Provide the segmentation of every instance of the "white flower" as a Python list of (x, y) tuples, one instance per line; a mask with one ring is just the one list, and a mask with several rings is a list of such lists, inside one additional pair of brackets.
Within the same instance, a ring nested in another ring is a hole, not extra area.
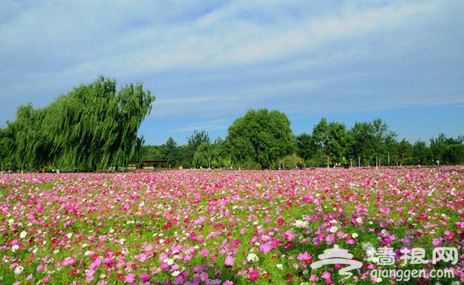
[(181, 272), (179, 271), (175, 271), (171, 273), (173, 277), (177, 277)]
[(337, 226), (333, 226), (328, 230), (332, 233), (333, 233), (337, 232), (338, 228)]
[(358, 234), (357, 233), (354, 233), (351, 235), (353, 238), (357, 238), (358, 236)]
[(276, 264), (276, 266), (277, 268), (282, 270), (283, 266), (282, 264)]
[(11, 249), (12, 251), (13, 252), (14, 252), (19, 249), (19, 247), (16, 243), (15, 245), (13, 245)]
[(250, 262), (257, 262), (259, 261), (259, 257), (255, 254), (254, 253), (250, 253), (249, 255), (248, 253), (247, 260)]
[(22, 238), (22, 239), (26, 237), (27, 233), (26, 231), (22, 231), (20, 234), (20, 238)]
[(382, 282), (382, 278), (378, 277), (376, 280), (377, 283), (381, 283)]
[(363, 222), (363, 218), (361, 217), (357, 217), (356, 220), (357, 223), (362, 224)]
[(308, 221), (298, 220), (295, 222), (295, 226), (298, 228), (307, 228), (309, 226), (309, 222)]
[(15, 274), (18, 275), (22, 273), (24, 269), (23, 266), (17, 266), (14, 271)]

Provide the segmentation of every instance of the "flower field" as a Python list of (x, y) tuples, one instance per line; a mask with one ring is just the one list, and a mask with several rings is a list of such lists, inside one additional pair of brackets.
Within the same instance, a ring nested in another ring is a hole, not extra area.
[[(281, 171), (213, 171), (187, 170), (156, 172), (101, 174), (0, 174), (0, 284), (264, 284), (463, 284), (464, 277), (464, 168), (453, 168), (391, 169), (324, 169)], [(316, 268), (311, 267), (326, 250), (339, 247), (346, 250), (363, 266), (352, 271), (348, 279), (338, 273), (345, 265), (337, 263)], [(371, 275), (372, 271), (381, 269), (423, 269), (427, 274), (407, 282)], [(456, 248), (458, 256), (433, 260), (434, 248)], [(389, 248), (392, 264), (385, 265), (371, 253), (380, 248)], [(424, 261), (417, 264), (405, 257), (416, 247), (426, 251), (415, 255)], [(454, 275), (440, 278), (431, 276), (432, 270), (446, 270)]]

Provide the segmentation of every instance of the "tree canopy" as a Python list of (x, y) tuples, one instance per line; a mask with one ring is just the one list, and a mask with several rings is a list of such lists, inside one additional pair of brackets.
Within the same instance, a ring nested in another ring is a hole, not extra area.
[(234, 121), (228, 130), (228, 135), (226, 139), (230, 148), (230, 152), (234, 163), (238, 166), (242, 165), (247, 166), (258, 165), (262, 168), (268, 168), (272, 165), (275, 165), (279, 159), (293, 153), (294, 149), (294, 136), (290, 126), (290, 122), (286, 115), (278, 111), (269, 111), (266, 109), (250, 110), (242, 117)]
[(82, 170), (93, 170), (110, 166), (124, 165), (141, 148), (144, 138), (138, 137), (137, 132), (145, 116), (149, 114), (155, 98), (149, 91), (144, 91), (142, 83), (128, 84), (117, 91), (116, 81), (100, 76), (92, 83), (88, 85), (81, 85), (75, 88), (67, 94), (59, 97), (48, 106), (41, 109), (34, 109), (31, 104), (18, 107), (15, 121), (7, 122), (7, 126), (3, 133), (7, 133), (0, 143), (7, 144), (14, 155), (11, 160), (20, 168), (38, 168), (48, 165), (67, 170), (78, 168)]

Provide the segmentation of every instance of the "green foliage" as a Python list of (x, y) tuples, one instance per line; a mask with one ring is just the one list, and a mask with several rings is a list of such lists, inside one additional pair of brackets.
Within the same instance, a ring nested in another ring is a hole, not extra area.
[(333, 122), (328, 123), (326, 118), (322, 118), (318, 124), (314, 126), (312, 136), (316, 148), (323, 149), (325, 153), (327, 160), (326, 166), (329, 167), (332, 159), (332, 163), (339, 163), (343, 162), (344, 158), (345, 148), (348, 142), (348, 136), (346, 131), (346, 127), (344, 124)]
[(443, 164), (460, 164), (464, 163), (464, 154), (462, 150), (464, 145), (463, 144), (463, 137), (461, 136), (456, 139), (452, 138), (447, 138), (444, 134), (440, 134), (437, 138), (431, 138), (430, 143), (430, 148), (432, 159), (439, 161)]
[(169, 138), (163, 146), (162, 155), (163, 153), (163, 158), (168, 160), (169, 162), (169, 166), (172, 167), (177, 165), (179, 159), (177, 158), (179, 157), (178, 153), (177, 142), (171, 137), (169, 137)]
[(305, 163), (315, 155), (316, 151), (316, 147), (313, 140), (312, 136), (306, 133), (303, 133), (297, 136), (296, 137), (296, 153), (301, 157), (303, 162)]
[(417, 162), (417, 164), (421, 165), (422, 164), (427, 164), (432, 159), (431, 156), (430, 150), (427, 146), (425, 142), (421, 141), (418, 141), (414, 143), (413, 148), (413, 160)]
[(22, 170), (23, 166), (29, 169), (38, 168), (49, 165), (66, 170), (72, 170), (77, 167), (82, 170), (89, 170), (104, 169), (110, 166), (121, 166), (126, 164), (129, 158), (139, 154), (144, 140), (137, 137), (137, 131), (144, 117), (150, 113), (152, 103), (156, 98), (148, 91), (144, 91), (141, 83), (125, 85), (120, 91), (116, 91), (116, 81), (100, 77), (90, 85), (82, 85), (74, 89), (66, 95), (61, 96), (44, 109), (33, 109), (32, 105), (20, 106), (17, 111), (16, 120), (9, 123), (7, 127), (12, 134), (14, 148), (10, 150), (15, 154), (14, 160)]
[(266, 109), (250, 110), (243, 117), (238, 119), (229, 127), (227, 139), (234, 166), (254, 166), (258, 165), (264, 169), (276, 164), (280, 158), (293, 153), (294, 147), (294, 137), (290, 126), (290, 122), (285, 114), (277, 111), (270, 112)]

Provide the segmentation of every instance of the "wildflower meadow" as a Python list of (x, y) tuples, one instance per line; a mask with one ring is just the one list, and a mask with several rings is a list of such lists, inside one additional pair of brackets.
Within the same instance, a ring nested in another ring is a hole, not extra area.
[[(116, 173), (7, 174), (0, 174), (0, 284), (220, 284), (224, 285), (241, 284), (464, 284), (464, 167), (442, 168), (375, 168), (319, 169), (268, 171), (179, 170), (152, 172)], [(343, 248), (360, 267), (351, 271), (349, 278), (338, 273), (347, 265), (336, 262), (316, 268), (311, 267), (329, 249)], [(415, 270), (423, 270), (426, 274), (404, 281), (378, 274), (386, 270)], [(382, 264), (382, 256), (373, 257), (372, 250), (389, 249), (389, 254), (383, 256), (392, 259), (388, 265)], [(435, 248), (453, 248), (452, 252), (437, 261)], [(431, 274), (435, 270), (446, 270), (450, 275), (437, 277)], [(409, 253), (423, 262), (417, 262), (406, 258)]]

